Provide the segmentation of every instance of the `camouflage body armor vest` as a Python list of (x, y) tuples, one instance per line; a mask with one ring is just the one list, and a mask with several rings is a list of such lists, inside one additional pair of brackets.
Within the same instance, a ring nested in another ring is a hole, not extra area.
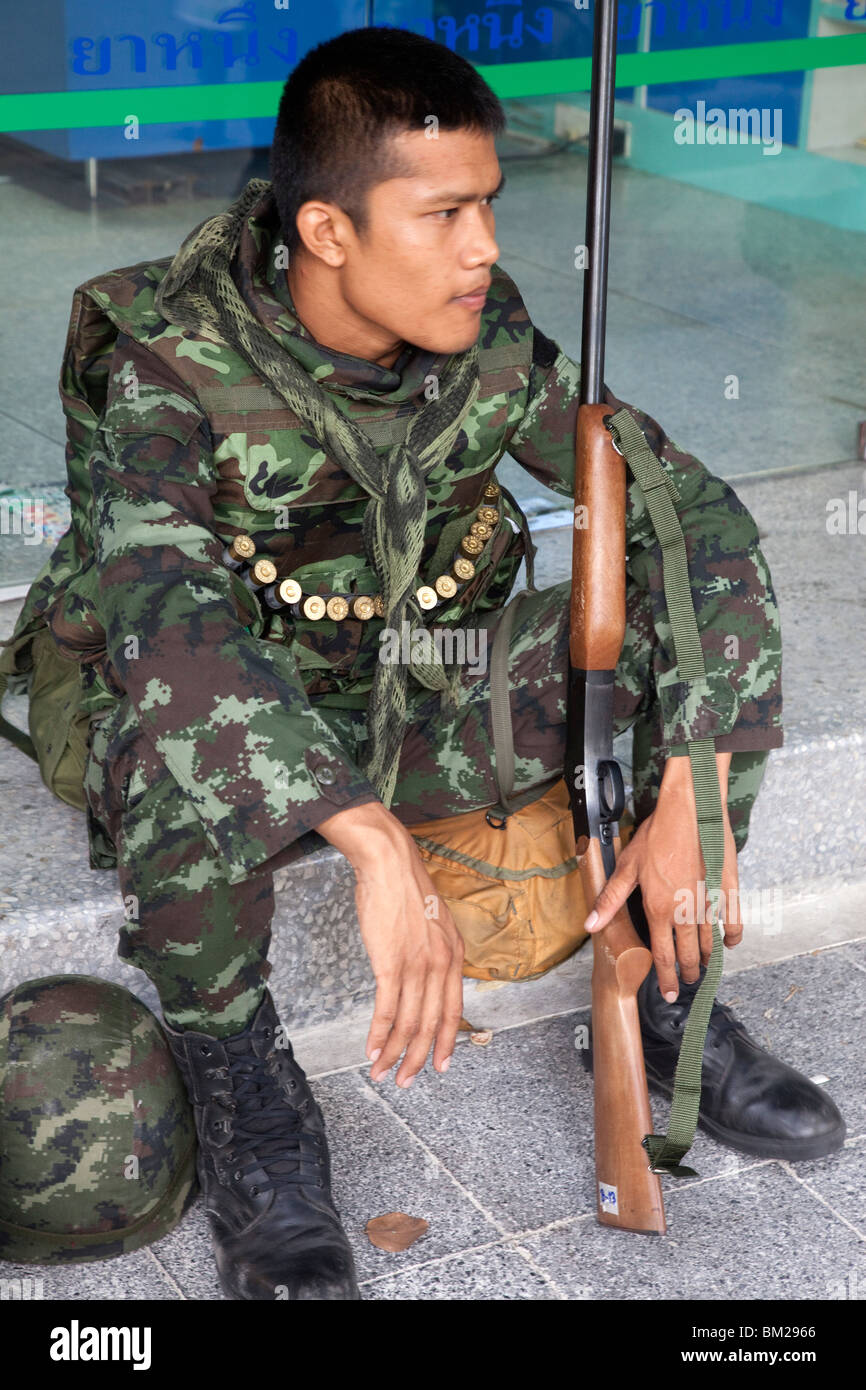
[[(361, 525), (368, 494), (332, 461), (279, 397), (239, 355), (206, 331), (197, 335), (168, 324), (153, 309), (154, 292), (172, 261), (171, 256), (98, 275), (75, 289), (59, 384), (67, 426), (66, 460), (72, 523), (31, 586), (12, 635), (0, 649), (0, 693), (30, 693), (30, 739), (0, 718), (0, 731), (38, 761), (44, 782), (63, 800), (84, 810), (83, 779), (89, 718), (114, 706), (124, 692), (107, 655), (94, 556), (94, 517), (89, 465), (92, 450), (151, 434), (166, 435), (185, 450), (197, 432), (212, 452), (213, 559), (239, 534), (253, 538), (257, 558), (273, 560), (278, 576), (296, 579), (304, 595), (374, 595), (377, 581), (364, 552)], [(515, 283), (496, 265), (479, 337), (480, 392), (445, 464), (429, 475), (427, 525), (419, 582), (432, 587), (494, 492), (496, 520), (479, 553), (472, 555), (474, 575), (452, 599), (439, 599), (429, 618), (436, 624), (452, 625), (505, 604), (524, 555), (530, 585), (534, 552), (525, 515), (507, 489), (494, 481), (494, 469), (523, 414), (533, 350), (534, 330)], [(368, 697), (383, 619), (289, 617), (267, 610), (234, 572), (230, 582), (239, 622), (254, 636), (292, 644), (308, 695), (333, 704), (362, 708)], [(404, 435), (405, 417), (419, 402), (374, 402), (372, 394), (347, 386), (335, 397), (383, 453)], [(139, 382), (127, 348), (140, 343), (156, 358), (153, 382)], [(413, 349), (423, 370), (447, 359)]]

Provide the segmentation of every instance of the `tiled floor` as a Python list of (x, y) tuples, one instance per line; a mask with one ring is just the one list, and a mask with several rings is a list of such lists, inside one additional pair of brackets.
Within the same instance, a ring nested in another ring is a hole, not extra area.
[[(462, 1042), (446, 1078), (426, 1068), (410, 1092), (368, 1080), (367, 1069), (348, 1069), (312, 1079), (325, 1115), (334, 1168), (334, 1197), (353, 1246), (364, 1300), (837, 1299), (866, 1288), (866, 1030), (864, 1026), (865, 942), (750, 970), (734, 977), (721, 992), (757, 1040), (811, 1076), (820, 1074), (845, 1115), (849, 1133), (844, 1150), (824, 1160), (791, 1164), (744, 1157), (700, 1134), (690, 1156), (700, 1178), (666, 1183), (667, 1235), (661, 1239), (600, 1228), (593, 1218), (592, 1091), (573, 1044), (575, 1023), (586, 1019), (582, 1011), (500, 1031), (486, 1048)], [(45, 1299), (221, 1299), (201, 1200), (178, 1227), (148, 1250), (102, 1264), (38, 1269), (0, 1263), (0, 1278), (42, 1276)], [(404, 1253), (388, 1254), (369, 1243), (364, 1228), (369, 1218), (395, 1209), (426, 1219), (430, 1229)], [(666, 1107), (654, 1097), (656, 1130), (664, 1123)]]

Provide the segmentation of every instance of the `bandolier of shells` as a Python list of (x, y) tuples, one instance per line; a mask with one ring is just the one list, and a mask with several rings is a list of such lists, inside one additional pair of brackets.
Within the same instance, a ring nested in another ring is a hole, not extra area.
[[(350, 617), (363, 620), (386, 616), (383, 595), (310, 594), (305, 596), (298, 581), (290, 577), (279, 579), (276, 566), (268, 557), (256, 558), (254, 541), (249, 535), (240, 534), (223, 550), (223, 564), (238, 573), (247, 587), (261, 599), (270, 610), (297, 618), (302, 617), (315, 621), (327, 617), (337, 621)], [(462, 586), (475, 576), (475, 561), (480, 554), (501, 517), (496, 502), (500, 495), (498, 483), (490, 482), (484, 487), (482, 504), (452, 557), (449, 571), (438, 576), (433, 586), (423, 585), (416, 590), (416, 599), (423, 610), (433, 609), (441, 602), (451, 600)]]

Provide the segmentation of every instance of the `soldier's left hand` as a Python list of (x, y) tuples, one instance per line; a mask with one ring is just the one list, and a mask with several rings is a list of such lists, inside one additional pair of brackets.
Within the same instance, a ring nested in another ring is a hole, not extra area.
[[(681, 981), (692, 984), (699, 978), (700, 966), (709, 963), (713, 940), (689, 757), (668, 758), (655, 809), (641, 824), (618, 858), (616, 868), (592, 908), (598, 919), (592, 924), (592, 912), (587, 919), (587, 930), (602, 931), (638, 885), (650, 930), (651, 947), (661, 993), (671, 1002), (678, 996), (679, 984), (675, 966), (678, 961)], [(723, 813), (725, 852), (719, 917), (724, 920), (724, 945), (731, 948), (742, 939), (742, 924), (739, 911), (737, 853), (727, 811), (727, 778), (731, 754), (717, 754)]]

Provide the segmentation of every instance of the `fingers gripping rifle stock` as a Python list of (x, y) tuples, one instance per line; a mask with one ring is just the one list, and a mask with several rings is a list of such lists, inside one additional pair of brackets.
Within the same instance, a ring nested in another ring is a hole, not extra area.
[[(577, 429), (566, 775), (570, 793), (585, 904), (593, 904), (613, 871), (620, 848), (617, 823), (624, 801), (621, 775), (612, 753), (614, 676), (625, 632), (625, 464), (603, 422), (611, 408), (596, 403), (579, 407)], [(631, 1230), (663, 1233), (666, 1229), (661, 1186), (641, 1142), (652, 1130), (636, 995), (653, 962), (650, 952), (639, 939), (626, 909), (622, 909), (593, 939), (592, 1012), (597, 1218), (601, 1223)]]

